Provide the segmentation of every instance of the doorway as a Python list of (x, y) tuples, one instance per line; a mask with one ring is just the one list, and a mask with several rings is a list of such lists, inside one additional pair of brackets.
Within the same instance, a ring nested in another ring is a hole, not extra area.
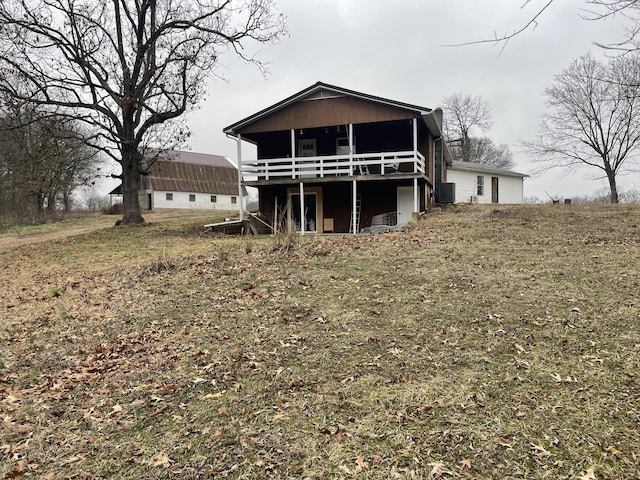
[(408, 224), (412, 221), (413, 207), (413, 187), (409, 186), (399, 186), (397, 189), (397, 226), (403, 226)]
[(498, 177), (492, 177), (492, 203), (499, 203), (498, 182)]
[[(317, 153), (316, 146), (316, 138), (310, 138), (308, 139), (298, 139), (298, 157), (304, 158), (305, 157), (315, 157)], [(315, 177), (317, 172), (316, 171), (315, 160), (304, 161), (306, 160), (300, 160), (299, 173), (299, 177)], [(311, 166), (306, 166), (305, 164), (309, 164)]]
[(304, 193), (304, 219), (301, 218), (300, 206), (300, 194), (291, 193), (289, 197), (290, 202), (289, 217), (289, 224), (293, 229), (294, 225), (297, 232), (303, 232), (303, 226), (305, 233), (317, 233), (317, 193)]

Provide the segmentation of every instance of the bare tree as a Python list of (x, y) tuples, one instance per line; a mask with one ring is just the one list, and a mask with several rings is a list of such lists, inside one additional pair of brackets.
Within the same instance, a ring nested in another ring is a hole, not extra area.
[(489, 138), (485, 137), (475, 138), (470, 138), (471, 154), (471, 161), (488, 165), (499, 168), (508, 169), (513, 168), (515, 164), (512, 153), (508, 145), (504, 144), (497, 145)]
[(484, 99), (479, 95), (473, 96), (463, 92), (457, 92), (448, 96), (443, 99), (444, 121), (444, 130), (449, 142), (454, 144), (459, 143), (463, 161), (471, 161), (471, 143), (470, 141), (472, 129), (488, 130), (492, 124), (492, 113), (488, 101)]
[[(625, 52), (640, 50), (640, 0), (585, 0), (585, 8), (580, 15), (586, 20), (602, 20), (619, 15), (630, 20), (630, 27), (625, 27), (626, 35), (621, 41), (612, 43), (594, 42), (594, 44), (606, 49), (619, 50)], [(556, 0), (526, 0), (519, 8), (532, 8), (531, 17), (523, 24), (503, 33), (494, 32), (493, 36), (478, 40), (446, 45), (444, 46), (459, 46), (483, 44), (501, 45), (503, 50), (510, 40), (537, 26), (539, 20)]]
[(90, 183), (95, 176), (98, 161), (96, 151), (87, 147), (75, 122), (65, 117), (60, 118), (49, 114), (42, 116), (30, 106), (13, 102), (3, 102), (1, 106), (2, 115), (0, 119), (0, 139), (2, 146), (0, 150), (0, 182), (2, 186), (0, 193), (0, 216), (5, 218), (10, 217), (17, 221), (42, 221), (46, 215), (55, 213), (58, 206), (62, 205), (67, 213), (70, 209), (71, 195), (74, 189), (81, 185)]
[(145, 158), (148, 147), (169, 148), (184, 139), (188, 132), (178, 121), (182, 115), (201, 101), (206, 91), (206, 80), (212, 76), (219, 56), (228, 49), (247, 61), (263, 65), (245, 51), (245, 41), (274, 42), (286, 33), (286, 20), (274, 13), (273, 0), (189, 0), (175, 1), (139, 0), (1, 0), (0, 5), (0, 89), (15, 98), (46, 108), (55, 108), (57, 114), (64, 114), (83, 122), (95, 133), (88, 144), (105, 152), (122, 166), (123, 224), (144, 223), (138, 199), (140, 179), (153, 159)]
[[(511, 150), (508, 145), (504, 144), (496, 145), (489, 137), (468, 137), (467, 144), (469, 148), (467, 154), (470, 162), (475, 163), (480, 163), (493, 166), (499, 168), (508, 169), (513, 168), (515, 164)], [(462, 140), (455, 140), (448, 143), (449, 151), (453, 161), (465, 161), (463, 155)]]
[(560, 168), (571, 171), (579, 167), (588, 166), (598, 169), (608, 181), (611, 203), (618, 203), (617, 177), (635, 160), (634, 156), (640, 144), (640, 58), (636, 55), (629, 55), (613, 58), (606, 63), (598, 61), (588, 53), (573, 61), (567, 69), (554, 77), (555, 83), (546, 89), (547, 109), (536, 140), (523, 143), (533, 160), (543, 162), (543, 169)]

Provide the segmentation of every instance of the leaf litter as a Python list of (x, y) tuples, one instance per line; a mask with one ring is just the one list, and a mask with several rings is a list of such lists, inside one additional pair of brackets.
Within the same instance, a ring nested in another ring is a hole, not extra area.
[[(639, 306), (633, 301), (638, 285), (640, 211), (634, 206), (536, 207), (503, 207), (501, 216), (477, 208), (461, 207), (426, 216), (419, 224), (399, 232), (376, 235), (300, 238), (285, 251), (273, 248), (273, 238), (257, 238), (248, 250), (241, 239), (194, 235), (193, 224), (133, 232), (102, 230), (58, 245), (34, 244), (2, 252), (0, 300), (2, 307), (0, 366), (0, 472), (4, 477), (153, 478), (169, 476), (239, 478), (340, 478), (632, 478), (638, 468), (640, 402), (637, 384), (640, 368)], [(107, 254), (137, 248), (138, 256)], [(19, 263), (27, 273), (12, 274)]]

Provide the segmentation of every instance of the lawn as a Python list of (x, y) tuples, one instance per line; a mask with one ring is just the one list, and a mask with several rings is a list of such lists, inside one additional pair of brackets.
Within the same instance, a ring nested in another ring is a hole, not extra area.
[(457, 207), (429, 213), (404, 231), (372, 235), (225, 237), (202, 233), (203, 218), (186, 215), (152, 219), (149, 226), (103, 228), (63, 238), (0, 249), (0, 474), (6, 478), (176, 478), (541, 479), (640, 479), (640, 205), (545, 206)]

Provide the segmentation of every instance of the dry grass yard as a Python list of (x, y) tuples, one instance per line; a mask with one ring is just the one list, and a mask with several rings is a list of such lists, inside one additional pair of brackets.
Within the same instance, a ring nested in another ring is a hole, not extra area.
[(109, 227), (114, 218), (90, 217), (72, 228), (87, 228), (65, 236), (65, 225), (0, 232), (0, 474), (1, 478), (86, 479), (234, 478), (323, 479), (640, 479), (640, 205), (563, 206), (458, 207), (429, 214), (406, 231), (375, 235), (238, 238), (205, 235), (200, 226), (217, 218), (178, 215), (152, 218), (146, 227)]

